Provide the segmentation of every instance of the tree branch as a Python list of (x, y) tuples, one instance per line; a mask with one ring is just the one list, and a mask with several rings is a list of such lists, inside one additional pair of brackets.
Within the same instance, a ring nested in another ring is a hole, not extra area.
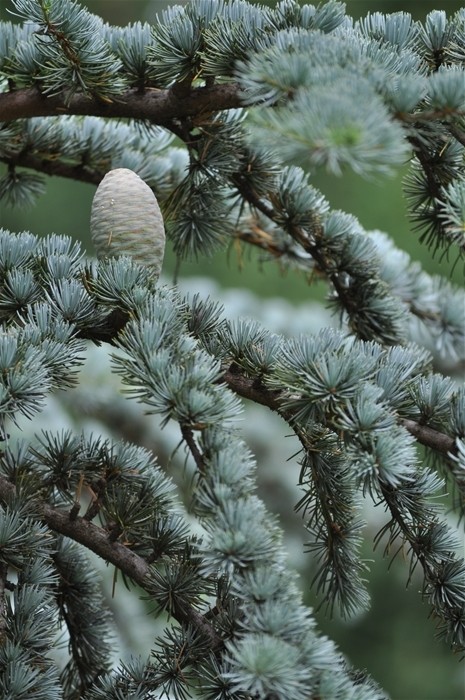
[[(319, 270), (329, 279), (333, 286), (342, 305), (349, 315), (356, 314), (358, 310), (358, 303), (349, 295), (345, 287), (341, 282), (339, 271), (333, 271), (334, 264), (326, 259), (319, 246), (306, 230), (299, 226), (292, 225), (288, 231), (293, 240), (300, 245), (305, 252), (310, 255)], [(272, 221), (277, 222), (277, 217), (274, 209), (257, 196), (251, 187), (243, 178), (237, 177), (232, 177), (233, 182), (246, 201)], [(368, 336), (364, 338), (360, 333), (359, 335), (362, 339), (369, 340)]]
[(108, 314), (103, 323), (93, 326), (86, 326), (82, 328), (77, 328), (77, 336), (84, 339), (94, 341), (98, 346), (102, 341), (113, 345), (118, 333), (123, 329), (130, 318), (130, 313), (123, 309), (115, 308)]
[[(69, 512), (55, 508), (44, 502), (37, 499), (34, 504), (36, 511), (41, 519), (54, 531), (66, 536), (82, 545), (116, 567), (151, 595), (150, 578), (150, 566), (144, 559), (124, 545), (118, 542), (110, 541), (108, 534), (104, 529), (81, 517), (70, 518)], [(199, 612), (184, 602), (178, 609), (175, 605), (173, 616), (179, 623), (192, 626), (208, 639), (212, 650), (216, 650), (224, 644), (213, 628)], [(6, 504), (15, 493), (15, 486), (4, 477), (0, 475), (0, 500)]]
[(193, 457), (200, 475), (205, 475), (205, 464), (203, 456), (195, 440), (192, 428), (186, 425), (181, 424), (181, 433), (184, 440)]
[[(284, 392), (270, 390), (265, 386), (260, 378), (248, 378), (238, 366), (233, 363), (225, 369), (222, 379), (235, 393), (256, 403), (264, 405), (277, 412), (287, 420), (292, 420), (292, 414), (283, 410)], [(419, 443), (444, 455), (456, 454), (455, 439), (432, 428), (421, 424), (409, 419), (400, 419), (400, 423), (414, 436)], [(79, 337), (100, 342), (112, 343), (118, 332), (122, 329), (129, 318), (127, 312), (116, 309), (109, 314), (104, 327), (87, 328), (78, 331)]]
[(150, 88), (141, 93), (138, 89), (132, 88), (110, 101), (104, 101), (93, 96), (80, 93), (74, 94), (67, 102), (63, 93), (57, 95), (46, 97), (36, 87), (26, 88), (0, 94), (0, 120), (4, 122), (20, 119), (43, 116), (80, 115), (90, 115), (108, 118), (130, 118), (148, 121), (156, 125), (167, 126), (172, 121), (240, 107), (242, 103), (239, 87), (233, 83), (194, 88), (186, 95), (180, 96), (172, 89), (163, 90)]
[[(275, 411), (279, 412), (287, 421), (291, 417), (289, 413), (283, 412), (282, 407), (284, 400), (284, 392), (274, 391), (267, 389), (260, 380), (247, 377), (234, 365), (225, 370), (222, 379), (234, 392), (257, 403), (264, 405)], [(419, 443), (444, 455), (456, 454), (455, 439), (434, 429), (409, 419), (400, 419), (400, 424), (405, 428), (416, 438)]]
[(91, 184), (98, 185), (105, 175), (105, 170), (100, 171), (88, 166), (81, 164), (71, 164), (63, 161), (39, 157), (29, 152), (25, 151), (23, 152), (0, 156), (0, 161), (14, 167), (17, 166), (31, 169), (49, 176), (54, 176), (61, 177)]
[(456, 448), (455, 441), (453, 438), (427, 426), (421, 424), (409, 419), (402, 419), (401, 424), (423, 445), (431, 448), (438, 452), (448, 455), (449, 453), (456, 454)]
[(233, 364), (222, 374), (222, 379), (234, 392), (243, 397), (265, 406), (284, 415), (284, 413), (281, 409), (282, 403), (282, 392), (268, 390), (260, 380), (249, 378), (245, 376), (237, 365)]

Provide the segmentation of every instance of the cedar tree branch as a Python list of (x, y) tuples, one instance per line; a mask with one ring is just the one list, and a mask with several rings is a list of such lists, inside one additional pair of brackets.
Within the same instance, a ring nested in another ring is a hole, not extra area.
[[(263, 383), (252, 378), (248, 378), (233, 365), (224, 372), (222, 379), (234, 392), (257, 403), (264, 405), (281, 414), (287, 420), (291, 417), (281, 410), (284, 397), (281, 392), (273, 391), (266, 388)], [(445, 455), (455, 454), (456, 450), (454, 438), (440, 432), (434, 429), (409, 419), (400, 419), (400, 424), (405, 428), (423, 445)]]
[[(107, 533), (104, 529), (81, 517), (70, 518), (70, 512), (49, 506), (46, 502), (35, 500), (34, 507), (39, 517), (55, 532), (62, 534), (79, 543), (113, 565), (150, 594), (150, 566), (143, 558), (119, 542), (111, 541)], [(184, 602), (181, 608), (173, 610), (173, 616), (179, 623), (190, 625), (207, 638), (213, 651), (217, 649), (222, 645), (222, 641), (211, 626), (200, 613)], [(7, 503), (14, 494), (15, 486), (4, 477), (0, 475), (0, 501)]]
[(232, 83), (190, 89), (188, 94), (179, 96), (175, 90), (148, 88), (143, 93), (133, 87), (110, 101), (104, 101), (93, 96), (77, 93), (66, 102), (63, 94), (46, 97), (36, 87), (26, 88), (0, 94), (0, 121), (5, 122), (24, 118), (69, 115), (90, 115), (108, 118), (129, 118), (148, 121), (155, 125), (168, 126), (171, 121), (200, 116), (213, 112), (241, 107), (241, 99), (239, 87)]
[[(162, 90), (150, 88), (142, 92), (133, 87), (109, 102), (88, 95), (74, 94), (66, 104), (63, 95), (44, 97), (36, 87), (21, 89), (0, 94), (0, 120), (5, 122), (16, 119), (43, 116), (54, 116), (66, 114), (91, 115), (109, 118), (131, 118), (149, 121), (154, 124), (170, 127), (170, 123), (190, 117), (205, 117), (208, 113), (241, 107), (241, 96), (238, 84), (231, 83), (194, 88), (186, 93), (179, 94), (175, 89)], [(240, 395), (279, 411), (279, 393), (270, 391), (260, 383), (228, 369), (223, 380)], [(404, 427), (421, 443), (441, 453), (455, 453), (455, 444), (453, 438), (410, 420), (401, 420)], [(83, 166), (63, 166), (63, 172), (31, 155), (22, 164), (48, 173), (96, 183), (101, 178), (93, 172), (87, 172)], [(269, 218), (274, 219), (272, 208), (259, 199), (244, 180), (237, 178), (233, 182), (246, 200)], [(306, 250), (324, 270), (324, 265), (317, 248), (299, 228), (294, 233), (295, 240)], [(101, 334), (96, 334), (95, 340), (111, 342), (112, 336), (124, 325), (125, 319), (118, 319), (114, 327), (105, 328)], [(337, 276), (332, 274), (331, 279), (340, 297), (344, 297), (344, 290), (339, 287)], [(82, 333), (86, 338), (93, 333)]]
[(105, 175), (105, 171), (101, 171), (82, 164), (71, 164), (63, 161), (50, 159), (34, 155), (25, 150), (24, 152), (0, 156), (0, 162), (6, 163), (11, 167), (17, 166), (31, 169), (49, 176), (56, 176), (91, 184), (98, 185)]

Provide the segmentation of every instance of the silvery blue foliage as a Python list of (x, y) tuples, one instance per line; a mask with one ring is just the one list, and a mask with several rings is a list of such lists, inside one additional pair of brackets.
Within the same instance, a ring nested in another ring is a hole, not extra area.
[[(315, 569), (314, 586), (323, 606), (348, 618), (370, 606), (362, 544), (369, 538), (363, 504), (366, 499), (385, 508), (375, 544), (407, 552), (407, 579), (418, 569), (423, 577), (422, 594), (442, 636), (457, 652), (465, 649), (465, 569), (455, 534), (437, 497), (445, 483), (451, 486), (463, 518), (465, 394), (454, 378), (465, 358), (465, 294), (446, 280), (428, 275), (381, 231), (367, 232), (352, 214), (334, 210), (313, 183), (309, 169), (382, 175), (412, 160), (406, 184), (414, 224), (431, 247), (463, 256), (463, 131), (465, 15), (434, 11), (422, 25), (405, 13), (372, 14), (354, 23), (342, 3), (332, 0), (316, 7), (285, 0), (272, 9), (239, 0), (198, 0), (163, 11), (156, 23), (113, 28), (71, 0), (15, 0), (12, 8), (23, 24), (2, 22), (0, 38), (0, 160), (8, 166), (0, 181), (0, 198), (15, 206), (33, 202), (51, 173), (97, 185), (108, 171), (131, 170), (151, 202), (158, 200), (167, 235), (178, 258), (207, 256), (230, 245), (254, 247), (287, 270), (326, 280), (331, 320), (319, 309), (310, 323), (274, 302), (253, 316), (254, 300), (234, 294), (236, 310), (222, 307), (215, 287), (202, 295), (162, 282), (125, 247), (126, 237), (141, 234), (141, 205), (136, 191), (118, 211), (118, 231), (104, 219), (105, 254), (99, 262), (85, 260), (79, 244), (66, 237), (0, 230), (0, 466), (0, 581), (4, 604), (0, 605), (0, 695), (39, 698), (197, 697), (213, 700), (249, 698), (385, 698), (368, 676), (354, 672), (333, 643), (320, 635), (286, 558), (281, 527), (256, 490), (260, 467), (241, 429), (244, 398), (268, 408), (293, 435), (299, 490), (296, 507), (302, 516)], [(111, 618), (85, 547), (113, 566), (126, 584), (137, 583), (152, 611), (170, 618), (142, 657), (114, 664)], [(85, 386), (78, 373), (90, 352), (87, 343), (110, 346), (113, 388)], [(66, 666), (59, 672), (49, 653), (64, 628), (70, 645)], [(47, 407), (68, 406), (60, 425), (44, 425)], [(113, 233), (123, 245), (112, 249)]]

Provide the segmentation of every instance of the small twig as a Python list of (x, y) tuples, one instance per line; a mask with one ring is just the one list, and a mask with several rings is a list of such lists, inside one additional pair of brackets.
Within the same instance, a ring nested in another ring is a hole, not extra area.
[(234, 392), (259, 404), (266, 406), (275, 411), (279, 411), (283, 415), (281, 409), (283, 402), (283, 392), (270, 390), (265, 387), (262, 382), (245, 376), (236, 365), (232, 365), (225, 370), (221, 378)]
[(451, 134), (461, 145), (465, 146), (465, 132), (455, 124), (448, 124), (447, 127), (448, 130)]
[(77, 329), (77, 336), (84, 339), (93, 341), (97, 343), (106, 342), (113, 345), (118, 334), (125, 326), (130, 317), (129, 312), (115, 307), (109, 314), (103, 322), (93, 327), (89, 326)]
[(203, 456), (195, 440), (194, 435), (192, 428), (186, 425), (181, 425), (181, 432), (182, 436), (188, 447), (193, 457), (196, 464), (198, 470), (201, 475), (205, 474), (205, 464)]
[[(334, 266), (332, 262), (329, 264), (320, 248), (315, 242), (315, 236), (310, 237), (307, 231), (300, 227), (295, 225), (288, 227), (288, 232), (292, 239), (301, 246), (304, 251), (311, 256), (314, 261), (317, 268), (324, 273), (333, 286), (341, 303), (349, 315), (357, 312), (356, 302), (348, 295), (346, 290), (340, 280), (339, 273), (333, 270)], [(250, 205), (263, 214), (271, 221), (276, 222), (277, 216), (273, 208), (263, 201), (244, 178), (233, 176), (232, 180), (241, 195)], [(314, 225), (318, 228), (316, 221)]]
[(427, 426), (421, 424), (409, 419), (401, 419), (400, 423), (416, 438), (419, 443), (445, 455), (456, 454), (456, 447), (454, 438), (447, 435)]
[(104, 176), (106, 172), (96, 170), (88, 166), (82, 165), (75, 165), (55, 159), (40, 158), (24, 149), (23, 152), (10, 154), (7, 152), (0, 157), (0, 161), (8, 164), (9, 167), (25, 167), (50, 176), (56, 176), (96, 185), (98, 185)]

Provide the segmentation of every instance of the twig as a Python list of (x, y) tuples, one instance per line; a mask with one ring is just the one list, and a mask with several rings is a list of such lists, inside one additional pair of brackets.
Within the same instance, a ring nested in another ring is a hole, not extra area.
[(409, 419), (401, 419), (400, 423), (416, 438), (418, 442), (436, 451), (446, 455), (451, 454), (456, 454), (456, 447), (454, 438), (453, 438), (427, 426), (418, 423)]
[(193, 457), (196, 464), (198, 470), (201, 475), (205, 474), (205, 465), (203, 456), (194, 438), (193, 430), (189, 426), (180, 424), (182, 436), (188, 447)]
[(54, 159), (40, 158), (26, 151), (18, 153), (6, 153), (0, 157), (0, 161), (6, 163), (13, 168), (17, 166), (31, 169), (49, 176), (56, 176), (96, 185), (98, 185), (105, 175), (105, 171), (100, 171), (84, 165), (75, 165), (62, 161)]
[[(337, 271), (333, 271), (334, 264), (327, 261), (320, 247), (315, 241), (315, 236), (310, 237), (306, 230), (299, 226), (293, 225), (289, 227), (288, 232), (292, 239), (301, 246), (304, 251), (311, 256), (317, 267), (329, 280), (333, 286), (342, 305), (350, 316), (358, 311), (357, 302), (351, 298), (346, 289), (340, 280), (340, 275)], [(272, 221), (277, 223), (277, 216), (273, 208), (263, 201), (254, 191), (247, 181), (239, 177), (233, 177), (232, 180), (239, 192), (250, 205), (259, 211)], [(315, 220), (315, 229), (321, 228)]]

